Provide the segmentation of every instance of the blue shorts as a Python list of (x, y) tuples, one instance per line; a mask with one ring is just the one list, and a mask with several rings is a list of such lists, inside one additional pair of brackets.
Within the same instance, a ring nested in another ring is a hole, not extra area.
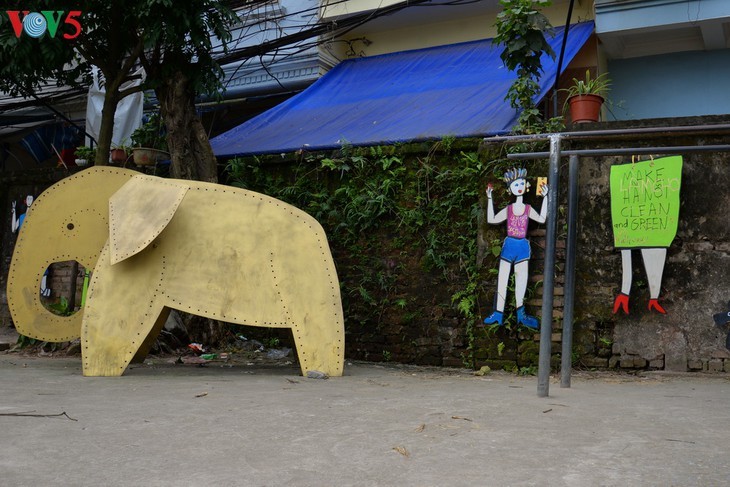
[(531, 250), (529, 241), (524, 238), (514, 238), (509, 236), (505, 238), (500, 256), (501, 259), (514, 264), (524, 261), (529, 260), (531, 256)]

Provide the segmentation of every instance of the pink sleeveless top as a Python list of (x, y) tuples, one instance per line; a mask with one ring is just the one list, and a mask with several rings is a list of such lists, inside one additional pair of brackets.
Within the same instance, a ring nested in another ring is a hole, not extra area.
[(511, 203), (507, 208), (507, 233), (509, 237), (518, 238), (525, 238), (527, 234), (528, 222), (529, 221), (530, 205), (525, 205), (525, 210), (522, 215), (518, 216), (513, 213), (513, 206)]

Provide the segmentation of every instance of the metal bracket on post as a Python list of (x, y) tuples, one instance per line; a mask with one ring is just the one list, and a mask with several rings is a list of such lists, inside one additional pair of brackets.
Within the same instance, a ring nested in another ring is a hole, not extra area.
[(554, 290), (555, 258), (557, 218), (557, 204), (558, 200), (560, 151), (561, 135), (556, 133), (549, 136), (550, 144), (549, 171), (548, 180), (548, 216), (546, 224), (546, 238), (543, 286), (543, 294), (538, 367), (538, 384), (537, 389), (538, 397), (547, 397), (549, 393), (552, 323)]

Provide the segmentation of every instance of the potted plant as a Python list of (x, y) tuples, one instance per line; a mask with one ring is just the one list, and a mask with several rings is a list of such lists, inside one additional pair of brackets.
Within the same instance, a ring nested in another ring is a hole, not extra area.
[(585, 79), (581, 79), (573, 78), (573, 86), (560, 91), (565, 91), (568, 96), (566, 103), (570, 109), (571, 120), (575, 123), (597, 122), (599, 118), (600, 110), (610, 89), (611, 80), (608, 77), (607, 73), (603, 73), (594, 78), (591, 77), (590, 70), (586, 70)]
[(159, 115), (154, 114), (143, 124), (131, 134), (131, 140), (133, 144), (132, 153), (135, 165), (152, 165), (159, 161), (169, 157), (166, 136), (164, 132), (164, 125)]
[(116, 146), (113, 146), (110, 152), (110, 159), (112, 163), (125, 163), (127, 160), (131, 152), (131, 148), (125, 145), (121, 144)]
[(80, 166), (84, 166), (95, 159), (96, 150), (91, 148), (87, 146), (81, 146), (76, 148), (75, 153), (76, 158), (75, 161), (76, 165)]

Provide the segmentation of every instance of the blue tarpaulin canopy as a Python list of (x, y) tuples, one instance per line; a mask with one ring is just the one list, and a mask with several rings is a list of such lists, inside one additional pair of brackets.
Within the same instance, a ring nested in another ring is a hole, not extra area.
[[(464, 137), (484, 136), (510, 132), (518, 115), (504, 98), (516, 75), (504, 66), (499, 56), (503, 46), (493, 45), (491, 39), (482, 40), (347, 60), (342, 62), (301, 93), (211, 140), (215, 155), (221, 157), (337, 148), (343, 145), (379, 145), (441, 138), (445, 136)], [(593, 32), (593, 21), (571, 25), (562, 66), (567, 66)], [(544, 72), (541, 78), (541, 99), (554, 83), (557, 61), (543, 55)], [(555, 52), (560, 53), (564, 29), (560, 27), (549, 41)]]

